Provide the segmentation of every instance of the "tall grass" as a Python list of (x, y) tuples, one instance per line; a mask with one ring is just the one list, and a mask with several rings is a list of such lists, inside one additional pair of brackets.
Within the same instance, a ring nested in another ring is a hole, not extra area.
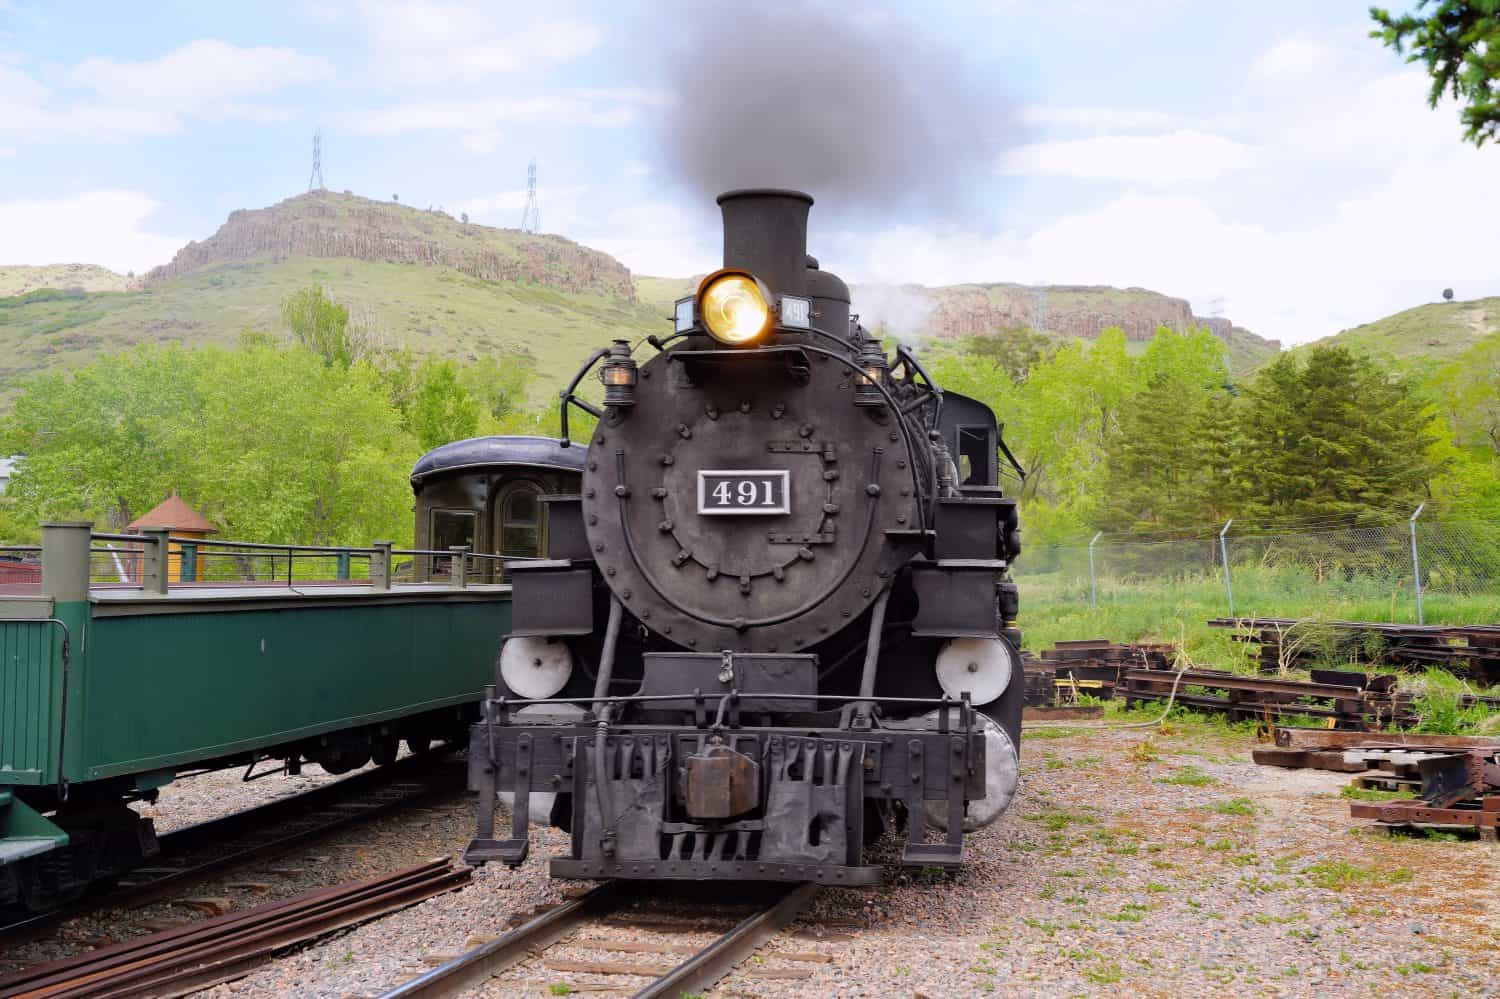
[[(1209, 628), (1206, 620), (1229, 615), (1222, 575), (1186, 574), (1174, 577), (1102, 577), (1097, 580), (1098, 608), (1089, 608), (1089, 577), (1060, 572), (1027, 574), (1023, 560), (1017, 565), (1016, 579), (1021, 591), (1021, 621), (1026, 647), (1037, 651), (1067, 639), (1106, 638), (1116, 641), (1177, 642), (1192, 662), (1224, 668), (1246, 668), (1250, 662), (1244, 643), (1234, 641), (1226, 629)], [(1292, 568), (1236, 567), (1232, 579), (1237, 616), (1278, 617), (1415, 623), (1416, 611), (1409, 587), (1390, 588), (1370, 579), (1319, 581), (1309, 572)], [(1465, 596), (1431, 593), (1424, 596), (1425, 623), (1466, 624), (1500, 623), (1500, 592)]]

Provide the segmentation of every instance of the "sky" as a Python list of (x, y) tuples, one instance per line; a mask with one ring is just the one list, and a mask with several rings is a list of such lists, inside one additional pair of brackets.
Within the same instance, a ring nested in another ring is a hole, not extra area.
[(1367, 0), (1267, 0), (1253, 5), (1204, 0), (942, 0), (918, 4), (660, 2), (519, 4), (457, 0), (139, 4), (0, 0), (0, 264), (94, 263), (139, 274), (214, 231), (234, 209), (266, 206), (308, 188), (313, 130), (320, 128), (326, 186), (511, 227), (521, 222), (528, 162), (536, 158), (542, 228), (612, 254), (638, 274), (686, 276), (716, 267), (720, 250), (714, 182), (767, 173), (767, 183), (804, 185), (815, 197), (809, 251), (856, 284), (1003, 282), (1138, 286), (1189, 299), (1198, 315), (1224, 315), (1264, 336), (1300, 343), (1433, 300), (1448, 286), (1462, 299), (1500, 294), (1500, 148), (1463, 143), (1455, 106), (1428, 107), (1426, 74), (1368, 37)]

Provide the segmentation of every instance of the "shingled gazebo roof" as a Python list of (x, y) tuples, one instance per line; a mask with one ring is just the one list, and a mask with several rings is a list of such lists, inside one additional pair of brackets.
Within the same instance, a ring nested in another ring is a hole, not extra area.
[(218, 533), (215, 525), (195, 510), (175, 492), (157, 506), (129, 524), (126, 530), (137, 530), (145, 528), (163, 528), (200, 534), (209, 534)]

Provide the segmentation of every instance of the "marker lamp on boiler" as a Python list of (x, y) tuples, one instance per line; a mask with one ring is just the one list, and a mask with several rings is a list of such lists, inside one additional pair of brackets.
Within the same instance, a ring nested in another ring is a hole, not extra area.
[(635, 392), (637, 381), (637, 367), (630, 353), (630, 345), (628, 340), (615, 340), (599, 373), (601, 381), (605, 389), (605, 406), (627, 408), (635, 405)]
[(695, 298), (688, 297), (676, 301), (674, 311), (674, 331), (678, 333), (684, 333), (693, 329), (695, 320), (694, 311)]
[(748, 346), (763, 338), (773, 326), (769, 292), (760, 281), (744, 271), (722, 270), (704, 279), (698, 294), (698, 311), (704, 326), (713, 338), (729, 346)]
[(884, 405), (885, 399), (878, 386), (884, 383), (889, 367), (888, 360), (878, 341), (870, 338), (861, 345), (858, 356), (859, 373), (854, 377), (854, 405), (865, 407), (876, 407)]

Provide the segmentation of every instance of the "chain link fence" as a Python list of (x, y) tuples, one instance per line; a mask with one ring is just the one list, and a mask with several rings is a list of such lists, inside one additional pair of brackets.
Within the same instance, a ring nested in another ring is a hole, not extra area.
[(1282, 608), (1302, 604), (1307, 614), (1323, 613), (1330, 603), (1379, 603), (1390, 606), (1389, 619), (1417, 622), (1424, 618), (1423, 601), (1435, 597), (1500, 597), (1500, 521), (1416, 519), (1367, 526), (1269, 530), (1251, 527), (1237, 532), (1232, 521), (1226, 532), (1187, 539), (1159, 540), (1150, 537), (1099, 534), (1092, 543), (1027, 549), (1014, 570), (1029, 606), (1050, 605), (1097, 607), (1154, 593), (1217, 590), (1222, 615), (1267, 614), (1267, 600)]

